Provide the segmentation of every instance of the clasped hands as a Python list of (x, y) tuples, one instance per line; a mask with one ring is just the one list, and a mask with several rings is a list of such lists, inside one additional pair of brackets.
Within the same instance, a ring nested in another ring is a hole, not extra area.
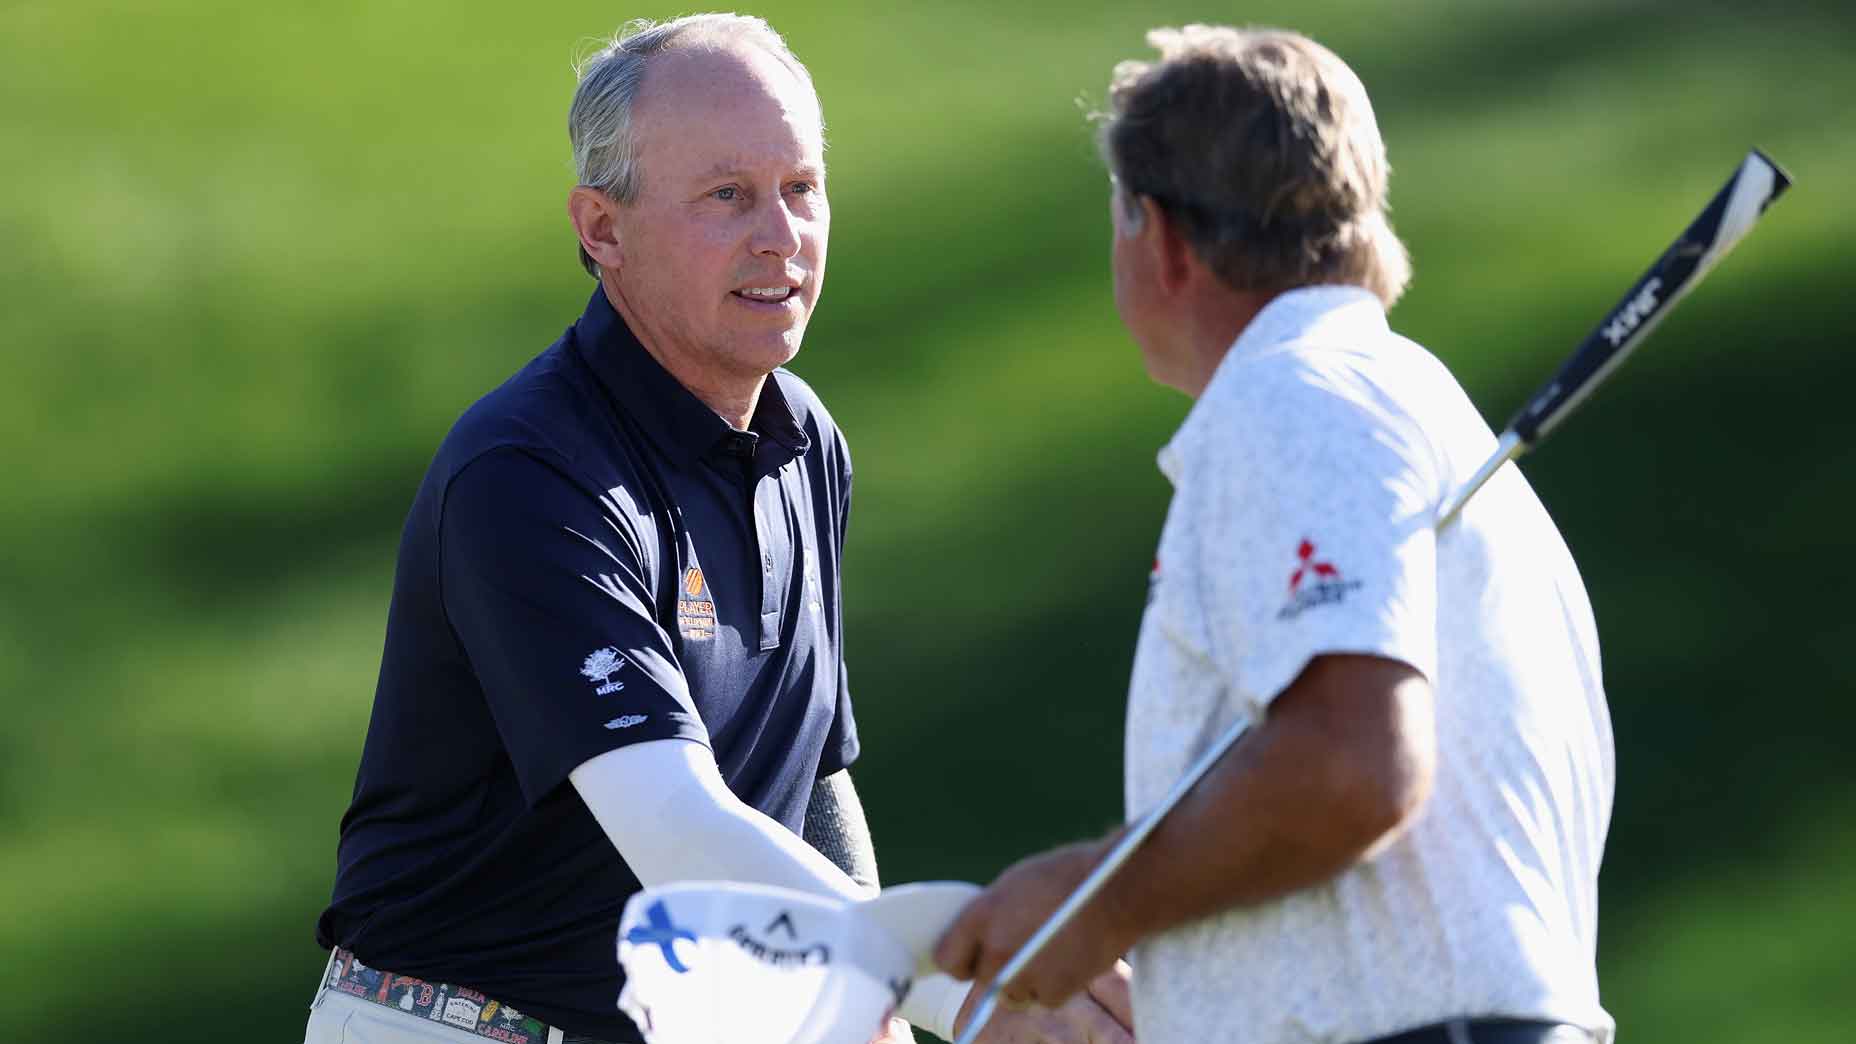
[[(980, 1044), (1133, 1044), (1133, 1016), (1129, 989), (1131, 970), (1120, 958), (1137, 940), (1108, 895), (1099, 894), (1000, 992), (1004, 1002), (978, 1038)], [(1027, 858), (1009, 868), (957, 916), (936, 947), (935, 960), (942, 970), (958, 979), (988, 983), (1098, 864), (1103, 850), (1102, 842), (1083, 842)], [(964, 1031), (983, 989), (974, 989), (956, 1019), (956, 1031)]]

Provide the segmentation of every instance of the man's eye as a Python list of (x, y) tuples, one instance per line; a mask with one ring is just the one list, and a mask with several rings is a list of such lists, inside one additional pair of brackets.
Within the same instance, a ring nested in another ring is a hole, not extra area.
[(817, 187), (813, 184), (809, 182), (798, 182), (789, 187), (789, 191), (799, 194), (809, 194), (817, 191)]
[(739, 190), (733, 186), (727, 186), (713, 191), (711, 195), (718, 200), (726, 202), (732, 202), (739, 198)]

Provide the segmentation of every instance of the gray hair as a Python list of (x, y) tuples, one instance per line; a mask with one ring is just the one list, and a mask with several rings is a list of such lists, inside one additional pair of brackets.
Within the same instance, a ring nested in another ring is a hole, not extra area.
[(1330, 282), (1371, 289), (1390, 308), (1410, 281), (1410, 260), (1387, 217), (1388, 162), (1365, 87), (1338, 57), (1310, 39), (1287, 31), (1188, 25), (1179, 29), (1155, 29), (1146, 39), (1162, 53), (1158, 62), (1125, 62), (1116, 67), (1109, 90), (1109, 112), (1100, 116), (1099, 147), (1130, 218), (1139, 212), (1138, 196), (1149, 196), (1175, 221), (1200, 258), (1234, 289), (1276, 291)]
[[(809, 71), (790, 50), (779, 33), (761, 18), (730, 13), (706, 13), (681, 17), (661, 23), (640, 19), (627, 22), (611, 39), (575, 66), (579, 82), (570, 108), (568, 126), (578, 184), (600, 190), (624, 205), (637, 199), (641, 180), (640, 160), (631, 127), (632, 113), (650, 58), (675, 47), (698, 45), (719, 46), (738, 42), (761, 48), (783, 63), (809, 90), (813, 87)], [(590, 274), (599, 275), (597, 265), (581, 246), (580, 261)]]

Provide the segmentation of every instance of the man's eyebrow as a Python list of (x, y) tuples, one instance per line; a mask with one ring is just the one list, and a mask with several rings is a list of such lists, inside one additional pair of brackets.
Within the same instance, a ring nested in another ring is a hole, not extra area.
[[(706, 181), (721, 178), (737, 178), (749, 173), (749, 167), (729, 160), (718, 164), (697, 175), (695, 180)], [(801, 163), (791, 168), (783, 177), (796, 177), (813, 180), (821, 179), (824, 172), (823, 167), (807, 163)]]

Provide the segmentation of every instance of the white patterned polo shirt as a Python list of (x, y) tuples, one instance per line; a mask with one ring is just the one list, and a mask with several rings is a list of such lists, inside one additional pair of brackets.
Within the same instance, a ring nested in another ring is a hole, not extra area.
[(1438, 758), (1433, 793), (1408, 832), (1374, 857), (1321, 884), (1266, 904), (1233, 909), (1148, 939), (1134, 953), (1137, 1037), (1145, 1044), (1235, 1040), (1260, 1044), (1349, 1044), (1456, 1017), (1503, 1016), (1562, 1020), (1611, 1036), (1596, 984), (1597, 875), (1613, 797), (1614, 762), (1592, 611), (1571, 554), (1519, 470), (1505, 466), (1442, 535), (1433, 530), (1442, 503), (1495, 448), (1494, 435), (1444, 366), (1419, 346), (1390, 332), (1378, 299), (1358, 287), (1313, 287), (1278, 296), (1244, 330), (1159, 460), (1174, 489), (1137, 651), (1128, 706), (1126, 803), (1131, 820), (1154, 804), (1202, 750), (1239, 715), (1257, 721), (1315, 655), (1367, 653), (1406, 662), (1430, 679), (1435, 695)]

